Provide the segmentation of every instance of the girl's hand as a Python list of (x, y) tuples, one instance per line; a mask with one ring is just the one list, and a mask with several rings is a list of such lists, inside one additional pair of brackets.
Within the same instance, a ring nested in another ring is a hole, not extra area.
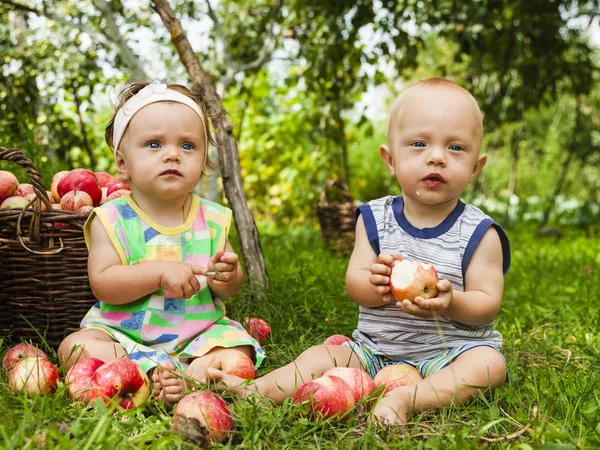
[(210, 260), (207, 269), (221, 272), (213, 276), (207, 277), (208, 283), (211, 289), (221, 289), (225, 287), (230, 283), (236, 279), (239, 262), (239, 258), (237, 254), (233, 252), (226, 252), (223, 250), (218, 250)]
[(207, 270), (203, 267), (182, 262), (177, 262), (161, 261), (159, 268), (161, 276), (160, 281), (160, 287), (175, 298), (179, 299), (183, 298), (188, 299), (192, 297), (200, 291), (200, 284), (195, 275), (203, 275)]
[(453, 289), (451, 284), (447, 279), (439, 280), (436, 286), (438, 290), (438, 297), (427, 299), (420, 297), (415, 298), (414, 303), (408, 300), (404, 300), (401, 302), (397, 302), (396, 305), (403, 311), (407, 313), (421, 318), (430, 319), (444, 313), (451, 305), (453, 297)]
[(394, 298), (391, 294), (389, 285), (391, 272), (393, 265), (396, 260), (402, 260), (403, 258), (400, 253), (396, 252), (393, 256), (387, 253), (381, 253), (378, 257), (376, 263), (372, 264), (371, 269), (371, 274), (369, 278), (370, 283), (375, 286), (375, 292), (383, 297), (383, 301), (389, 302)]

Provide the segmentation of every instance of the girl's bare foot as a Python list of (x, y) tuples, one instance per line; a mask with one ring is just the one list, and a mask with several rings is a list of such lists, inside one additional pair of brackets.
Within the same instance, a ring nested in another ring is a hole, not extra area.
[(155, 396), (162, 400), (167, 410), (170, 410), (182, 398), (187, 394), (188, 389), (193, 389), (192, 385), (188, 386), (184, 376), (175, 366), (171, 361), (161, 362), (157, 368), (152, 372), (152, 379), (154, 386)]
[(218, 391), (224, 391), (236, 393), (241, 399), (246, 399), (250, 396), (255, 395), (259, 393), (257, 389), (255, 380), (248, 380), (232, 375), (227, 374), (223, 371), (212, 368), (205, 368), (205, 374), (206, 378), (203, 382), (208, 383), (215, 389)]
[(393, 390), (392, 392), (379, 400), (373, 410), (373, 417), (382, 423), (388, 425), (404, 425), (407, 421), (408, 417), (409, 405), (404, 404), (403, 396), (399, 395), (394, 395)]

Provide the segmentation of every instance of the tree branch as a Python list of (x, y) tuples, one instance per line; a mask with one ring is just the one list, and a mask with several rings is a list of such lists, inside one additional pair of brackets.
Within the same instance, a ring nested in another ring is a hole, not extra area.
[(225, 65), (229, 67), (232, 62), (230, 47), (222, 28), (219, 20), (216, 13), (212, 7), (210, 0), (205, 0), (208, 8), (208, 14), (212, 21), (214, 25), (214, 29), (218, 39), (221, 43), (223, 47), (223, 51), (222, 52), (224, 60), (221, 62)]

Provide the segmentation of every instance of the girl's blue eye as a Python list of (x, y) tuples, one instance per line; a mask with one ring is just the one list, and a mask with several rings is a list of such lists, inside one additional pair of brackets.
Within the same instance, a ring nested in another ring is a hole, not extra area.
[(185, 150), (192, 150), (193, 148), (192, 144), (186, 143), (182, 145), (182, 148)]
[(153, 149), (157, 149), (160, 148), (160, 144), (156, 141), (152, 141), (148, 143), (147, 146)]

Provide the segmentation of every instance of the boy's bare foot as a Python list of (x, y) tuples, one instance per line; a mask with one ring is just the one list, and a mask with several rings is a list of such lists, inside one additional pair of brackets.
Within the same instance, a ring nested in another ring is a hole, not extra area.
[(161, 362), (152, 373), (152, 381), (154, 388), (154, 395), (160, 399), (164, 403), (166, 410), (171, 410), (176, 403), (188, 393), (186, 392), (194, 386), (187, 385), (183, 374), (178, 370), (172, 362)]
[(373, 417), (380, 422), (387, 425), (403, 425), (407, 422), (408, 416), (409, 405), (405, 405), (401, 396), (387, 395), (378, 401), (373, 410)]
[(248, 380), (232, 375), (227, 374), (220, 370), (212, 368), (205, 368), (206, 379), (202, 381), (209, 384), (218, 391), (224, 391), (236, 393), (241, 399), (246, 399), (251, 396), (258, 394), (255, 380)]

